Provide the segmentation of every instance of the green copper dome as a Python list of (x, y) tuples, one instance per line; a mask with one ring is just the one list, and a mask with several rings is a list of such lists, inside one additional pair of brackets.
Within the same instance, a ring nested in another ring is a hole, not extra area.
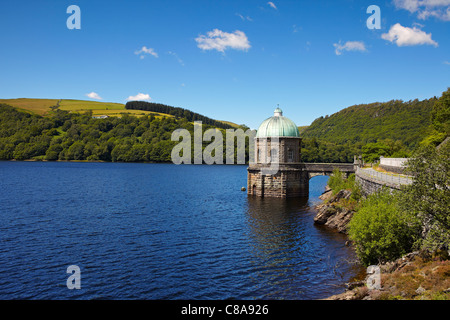
[(298, 129), (296, 125), (293, 121), (288, 118), (284, 117), (280, 108), (276, 108), (274, 112), (274, 116), (267, 119), (262, 122), (257, 131), (256, 138), (273, 137), (300, 137)]

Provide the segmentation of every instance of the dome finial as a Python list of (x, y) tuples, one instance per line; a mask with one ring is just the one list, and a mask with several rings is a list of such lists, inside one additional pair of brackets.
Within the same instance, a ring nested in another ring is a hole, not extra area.
[(282, 116), (282, 111), (279, 107), (279, 104), (277, 104), (277, 107), (274, 111), (274, 116)]

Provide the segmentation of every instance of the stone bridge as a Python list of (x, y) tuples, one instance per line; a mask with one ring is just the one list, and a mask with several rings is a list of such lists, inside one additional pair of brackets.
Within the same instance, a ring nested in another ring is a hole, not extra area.
[(339, 169), (346, 176), (355, 172), (357, 165), (352, 163), (313, 163), (291, 162), (284, 162), (274, 166), (271, 170), (266, 170), (271, 167), (266, 164), (258, 163), (249, 165), (248, 169), (247, 191), (249, 195), (286, 198), (287, 197), (307, 197), (309, 194), (309, 180), (313, 177), (321, 175), (331, 176), (335, 169)]
[(304, 167), (304, 171), (308, 172), (309, 178), (310, 179), (315, 176), (324, 175), (330, 176), (336, 168), (338, 169), (347, 176), (352, 173), (355, 173), (355, 164), (351, 163), (303, 163)]

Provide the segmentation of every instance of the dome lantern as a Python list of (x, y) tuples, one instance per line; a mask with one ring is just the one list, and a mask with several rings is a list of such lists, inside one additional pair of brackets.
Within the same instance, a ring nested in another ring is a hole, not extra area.
[(282, 111), (278, 106), (274, 111), (274, 116), (281, 116), (283, 115)]

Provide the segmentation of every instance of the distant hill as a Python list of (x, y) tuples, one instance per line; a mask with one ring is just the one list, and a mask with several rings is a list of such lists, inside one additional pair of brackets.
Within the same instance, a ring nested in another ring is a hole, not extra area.
[(302, 133), (310, 126), (298, 126), (299, 133), (302, 135)]
[[(127, 109), (123, 104), (94, 101), (49, 99), (0, 99), (0, 160), (8, 160), (12, 159), (114, 161), (170, 161), (171, 151), (175, 143), (171, 141), (171, 134), (175, 129), (184, 128), (193, 131), (193, 121), (202, 121), (204, 125), (203, 130), (210, 128), (219, 128), (223, 132), (228, 128), (246, 127), (229, 122), (212, 119), (185, 109), (156, 104), (139, 104)], [(374, 151), (375, 156), (379, 153), (384, 156), (402, 155), (407, 156), (426, 138), (432, 143), (440, 143), (448, 134), (450, 88), (441, 102), (442, 106), (433, 109), (438, 98), (405, 102), (400, 100), (351, 106), (329, 116), (317, 118), (310, 126), (298, 127), (302, 137), (302, 162), (352, 162), (354, 156)], [(108, 115), (107, 119), (95, 119), (94, 115)]]
[(389, 139), (396, 141), (400, 141), (410, 149), (415, 147), (429, 133), (431, 121), (430, 115), (437, 97), (421, 101), (417, 100), (405, 102), (401, 100), (392, 100), (387, 102), (356, 105), (346, 108), (329, 116), (321, 117), (317, 119), (308, 127), (303, 131), (302, 136), (306, 138), (314, 138), (336, 144), (359, 143), (364, 144), (374, 142), (378, 140)]
[[(58, 160), (132, 162), (171, 162), (172, 149), (179, 142), (171, 140), (173, 132), (178, 129), (187, 129), (192, 137), (194, 133), (194, 123), (182, 117), (139, 110), (130, 110), (149, 115), (136, 116), (123, 113), (119, 115), (99, 118), (92, 115), (92, 109), (82, 112), (78, 110), (62, 110), (61, 105), (51, 105), (59, 100), (52, 101), (34, 101), (34, 104), (25, 104), (20, 108), (11, 106), (0, 102), (0, 160), (39, 160), (54, 161)], [(202, 132), (217, 127), (205, 124), (201, 128)], [(223, 150), (227, 150), (224, 139)], [(218, 129), (223, 134), (226, 129)], [(37, 114), (37, 110), (45, 115)], [(84, 107), (89, 106), (83, 102)], [(100, 106), (90, 105), (96, 108)], [(248, 147), (246, 153), (248, 159)], [(195, 157), (192, 152), (191, 158)], [(119, 109), (114, 111), (123, 111)]]
[(61, 110), (80, 113), (91, 111), (93, 116), (103, 115), (112, 116), (121, 116), (124, 114), (139, 116), (152, 114), (156, 117), (163, 116), (171, 117), (171, 115), (164, 115), (156, 112), (132, 110), (126, 110), (124, 104), (107, 102), (83, 100), (63, 99), (45, 99), (23, 98), (19, 98), (17, 99), (0, 99), (0, 103), (4, 103), (25, 111), (44, 116), (49, 114), (52, 109), (57, 107)]
[[(92, 112), (92, 116), (99, 116), (120, 117), (124, 114), (137, 116), (152, 115), (157, 118), (166, 117), (173, 117), (178, 116), (183, 118), (186, 110), (188, 115), (196, 114), (199, 121), (202, 117), (210, 120), (210, 124), (216, 121), (217, 126), (223, 128), (238, 128), (242, 126), (228, 121), (214, 120), (204, 116), (200, 115), (189, 110), (167, 106), (168, 108), (160, 108), (159, 111), (134, 108), (126, 108), (126, 104), (108, 102), (84, 100), (64, 99), (48, 99), (26, 98), (19, 98), (17, 99), (0, 99), (0, 103), (6, 104), (17, 108), (24, 111), (43, 116), (48, 115), (50, 111), (57, 107), (62, 110), (79, 113)], [(182, 115), (172, 110), (183, 110)], [(149, 103), (153, 105), (165, 106), (161, 104)]]
[(130, 101), (125, 104), (125, 109), (130, 110), (141, 110), (157, 112), (167, 114), (169, 114), (178, 118), (184, 118), (191, 122), (198, 121), (202, 121), (203, 124), (211, 125), (216, 127), (225, 129), (232, 128), (236, 128), (236, 125), (229, 122), (215, 120), (200, 114), (179, 107), (175, 107), (159, 103), (148, 102), (144, 101)]

